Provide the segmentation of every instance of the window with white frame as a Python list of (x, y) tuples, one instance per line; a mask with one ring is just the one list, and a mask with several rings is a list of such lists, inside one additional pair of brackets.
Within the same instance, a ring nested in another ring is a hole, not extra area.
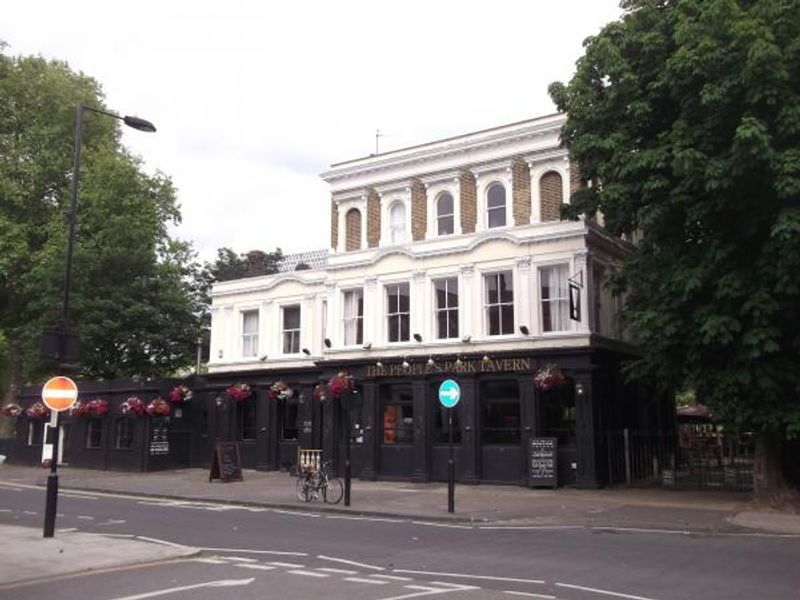
[(391, 284), (386, 286), (387, 309), (387, 338), (388, 342), (400, 342), (409, 341), (410, 335), (410, 302), (409, 283), (405, 283)]
[(363, 343), (363, 289), (354, 289), (343, 292), (344, 310), (343, 315), (344, 329), (344, 345), (358, 345)]
[(258, 310), (242, 311), (242, 357), (248, 357), (257, 356), (258, 352), (258, 339), (259, 317)]
[(569, 265), (561, 264), (539, 268), (541, 314), (541, 326), (543, 332), (564, 331), (570, 329), (568, 290), (568, 281)]
[(398, 201), (391, 206), (389, 215), (390, 235), (391, 243), (401, 243), (405, 241), (406, 237), (406, 212), (405, 203)]
[(448, 235), (454, 233), (455, 216), (454, 215), (454, 200), (452, 194), (445, 192), (438, 196), (436, 203), (437, 235)]
[(458, 301), (458, 279), (454, 277), (434, 280), (435, 302), (435, 312), (437, 339), (442, 339), (457, 338), (459, 334)]
[(282, 308), (283, 316), (283, 326), (282, 330), (283, 340), (283, 354), (295, 354), (300, 352), (300, 333), (301, 319), (300, 306), (286, 306)]
[(487, 201), (487, 227), (491, 228), (506, 226), (506, 191), (504, 186), (499, 183), (493, 183), (488, 187), (486, 195)]
[(484, 275), (485, 289), (485, 301), (486, 331), (489, 336), (512, 334), (514, 330), (514, 319), (513, 278), (511, 272), (503, 272)]

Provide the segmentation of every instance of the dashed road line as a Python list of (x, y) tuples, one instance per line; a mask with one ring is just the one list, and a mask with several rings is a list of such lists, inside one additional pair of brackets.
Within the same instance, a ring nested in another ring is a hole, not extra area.
[(331, 576), (329, 574), (321, 573), (315, 571), (311, 571), (298, 569), (288, 570), (288, 573), (305, 576), (320, 578), (326, 578)]
[(259, 554), (282, 556), (308, 556), (306, 552), (286, 551), (265, 550), (249, 549), (227, 548), (200, 547), (199, 549), (207, 552), (228, 553), (236, 553)]
[(86, 516), (82, 515), (76, 517), (77, 519), (86, 520), (95, 520), (95, 517), (91, 516)]
[(348, 516), (350, 515), (326, 515), (325, 518), (335, 520), (346, 520), (363, 521), (376, 522), (399, 523), (403, 523), (408, 521), (405, 519), (386, 518), (378, 517)]
[(371, 577), (376, 578), (380, 578), (395, 581), (413, 581), (413, 578), (382, 574), (372, 574)]
[(322, 555), (319, 555), (316, 557), (322, 560), (327, 560), (340, 563), (358, 567), (380, 571), (385, 571), (385, 568), (355, 561)]
[(193, 562), (208, 564), (229, 564), (228, 561), (212, 558), (206, 558), (202, 557), (204, 558), (199, 558), (189, 559)]
[(274, 570), (276, 567), (260, 564), (242, 563), (238, 563), (234, 565), (236, 567), (256, 570), (260, 570), (265, 571)]
[(342, 579), (345, 581), (357, 583), (364, 583), (376, 585), (384, 585), (390, 582), (384, 581), (380, 580), (363, 578), (357, 577), (346, 577)]
[(615, 592), (611, 591), (588, 587), (556, 582), (555, 585), (561, 587), (589, 592), (634, 600), (654, 600), (654, 599), (646, 597)]
[(334, 568), (322, 567), (318, 567), (317, 570), (326, 572), (331, 573), (345, 575), (355, 575), (359, 573), (358, 571), (352, 570)]
[(474, 526), (470, 525), (464, 525), (445, 523), (430, 522), (420, 521), (412, 521), (412, 524), (424, 526), (438, 527), (460, 529), (474, 529)]
[(534, 598), (538, 598), (546, 600), (557, 600), (556, 596), (549, 595), (543, 594), (538, 594), (529, 592), (515, 591), (504, 591), (505, 594), (527, 597)]
[(452, 577), (468, 579), (488, 580), (495, 581), (501, 581), (519, 583), (543, 584), (546, 582), (542, 580), (503, 577), (483, 575), (476, 575), (456, 573), (437, 572), (401, 569), (394, 569), (392, 572), (444, 577)]
[(286, 514), (295, 516), (299, 516), (315, 518), (320, 518), (321, 516), (320, 514), (307, 512), (295, 511), (286, 510), (280, 509), (272, 509), (272, 513), (273, 512), (280, 514)]
[(225, 560), (243, 562), (250, 563), (254, 563), (258, 562), (257, 559), (249, 558), (245, 557), (229, 556), (221, 556), (218, 558)]
[(274, 561), (272, 562), (268, 562), (267, 564), (278, 567), (292, 568), (297, 569), (301, 569), (306, 567), (302, 564), (283, 562), (278, 562)]

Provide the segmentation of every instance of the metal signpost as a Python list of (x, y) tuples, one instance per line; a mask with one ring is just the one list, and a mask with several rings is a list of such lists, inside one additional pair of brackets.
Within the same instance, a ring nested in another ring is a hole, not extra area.
[(70, 409), (74, 404), (78, 395), (77, 385), (68, 377), (58, 376), (47, 381), (42, 390), (42, 399), (46, 406), (52, 411), (50, 427), (50, 432), (53, 437), (50, 473), (47, 480), (45, 518), (42, 537), (49, 538), (54, 536), (57, 507), (58, 483), (57, 467), (58, 459), (58, 413)]
[(453, 437), (453, 411), (461, 398), (460, 387), (454, 380), (448, 379), (443, 381), (439, 388), (439, 400), (442, 406), (448, 409), (448, 436), (449, 448), (448, 471), (448, 513), (454, 513), (454, 499), (455, 477), (454, 460)]

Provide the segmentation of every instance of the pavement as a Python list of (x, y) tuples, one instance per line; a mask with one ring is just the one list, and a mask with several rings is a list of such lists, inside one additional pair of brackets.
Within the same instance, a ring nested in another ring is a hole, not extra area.
[[(728, 534), (761, 533), (800, 536), (800, 515), (765, 510), (754, 503), (750, 494), (740, 492), (671, 490), (658, 488), (621, 488), (596, 490), (562, 489), (532, 489), (514, 486), (456, 485), (456, 513), (447, 513), (447, 484), (353, 480), (350, 506), (302, 502), (295, 497), (294, 480), (285, 473), (245, 470), (243, 482), (208, 482), (208, 470), (192, 469), (145, 473), (127, 473), (63, 467), (59, 469), (60, 489), (164, 498), (195, 502), (226, 503), (293, 510), (402, 518), (415, 520), (489, 523), (498, 527), (509, 526), (551, 527), (576, 525), (615, 529), (674, 531), (703, 534)], [(133, 566), (146, 563), (183, 558), (199, 552), (192, 548), (154, 544), (134, 536), (113, 537), (73, 532), (57, 532), (57, 538), (44, 540), (39, 529), (0, 525), (0, 590), (19, 583), (93, 570)], [(0, 484), (24, 486), (44, 486), (49, 472), (39, 467), (0, 465)]]

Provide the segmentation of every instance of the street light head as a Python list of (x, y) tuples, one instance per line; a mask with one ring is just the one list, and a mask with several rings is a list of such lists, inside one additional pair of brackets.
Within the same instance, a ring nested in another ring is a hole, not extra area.
[(124, 116), (123, 120), (126, 125), (135, 129), (146, 132), (156, 132), (156, 127), (150, 122), (144, 119), (138, 117), (132, 116)]

